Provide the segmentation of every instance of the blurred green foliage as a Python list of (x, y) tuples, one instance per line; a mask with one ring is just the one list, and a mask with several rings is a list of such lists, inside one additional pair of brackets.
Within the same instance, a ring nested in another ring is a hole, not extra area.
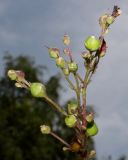
[[(56, 133), (65, 139), (70, 141), (73, 137), (73, 133), (72, 129), (68, 129), (65, 125), (62, 117), (55, 111), (44, 102), (40, 99), (36, 99), (32, 97), (28, 91), (24, 89), (19, 89), (14, 86), (14, 82), (9, 80), (6, 74), (8, 69), (24, 70), (27, 80), (32, 82), (39, 81), (44, 82), (42, 77), (44, 77), (44, 71), (47, 72), (46, 67), (42, 66), (37, 66), (33, 60), (29, 57), (23, 56), (14, 57), (8, 54), (4, 57), (5, 69), (4, 74), (0, 80), (0, 159), (3, 160), (52, 160), (50, 159), (59, 160), (69, 160), (67, 159), (74, 160), (75, 158), (75, 153), (63, 152), (62, 149), (63, 145), (55, 139), (49, 135), (42, 135), (40, 131), (40, 125), (45, 123), (52, 126)], [(45, 84), (47, 88), (47, 92), (50, 97), (56, 101), (60, 98), (58, 92), (59, 87), (60, 89), (60, 76), (55, 75), (55, 76), (49, 78)], [(92, 140), (90, 140), (90, 147), (94, 149), (94, 144)]]

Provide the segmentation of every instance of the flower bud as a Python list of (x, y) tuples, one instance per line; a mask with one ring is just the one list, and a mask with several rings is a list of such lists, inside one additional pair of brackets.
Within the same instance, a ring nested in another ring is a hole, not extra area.
[(98, 128), (95, 122), (94, 121), (92, 122), (87, 124), (87, 128), (86, 131), (89, 137), (90, 136), (95, 136), (98, 132)]
[(55, 59), (59, 57), (59, 49), (57, 48), (48, 48), (49, 53), (50, 57)]
[(76, 62), (72, 62), (68, 63), (68, 68), (70, 72), (76, 72), (78, 70), (78, 66)]
[(35, 97), (40, 97), (38, 98), (46, 97), (46, 89), (44, 85), (38, 82), (34, 82), (36, 83), (31, 83), (30, 88), (31, 94)]
[(114, 21), (115, 20), (113, 16), (111, 16), (111, 15), (107, 17), (106, 21), (108, 25), (111, 25)]
[(76, 111), (78, 107), (78, 103), (75, 101), (73, 101), (69, 103), (68, 106), (68, 113), (70, 114), (74, 114)]
[(84, 43), (86, 48), (90, 51), (95, 51), (99, 49), (100, 47), (100, 40), (98, 39), (94, 36), (89, 36), (85, 41)]
[(8, 77), (12, 80), (16, 80), (17, 79), (17, 75), (15, 70), (9, 70), (7, 74), (8, 74)]
[(69, 45), (70, 43), (70, 37), (68, 35), (64, 35), (63, 39), (63, 43), (66, 45)]
[(70, 73), (68, 68), (64, 68), (66, 69), (63, 69), (63, 72), (65, 76), (68, 76)]
[(50, 126), (45, 125), (41, 125), (40, 127), (42, 134), (48, 134), (52, 131), (51, 130)]
[(74, 128), (77, 121), (76, 117), (74, 115), (70, 115), (65, 118), (65, 123), (68, 127), (72, 128), (73, 126)]
[(62, 69), (65, 67), (65, 61), (63, 57), (60, 57), (56, 59), (56, 65)]
[(87, 122), (91, 123), (93, 121), (93, 117), (94, 118), (92, 113), (90, 113), (90, 114), (86, 116), (86, 118)]

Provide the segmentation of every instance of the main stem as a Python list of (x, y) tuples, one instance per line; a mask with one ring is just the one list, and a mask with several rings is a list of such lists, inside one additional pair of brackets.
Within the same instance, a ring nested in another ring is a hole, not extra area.
[(77, 86), (76, 91), (77, 98), (79, 108), (80, 106), (80, 88), (78, 78), (76, 73), (74, 73), (74, 77), (76, 82), (76, 88)]

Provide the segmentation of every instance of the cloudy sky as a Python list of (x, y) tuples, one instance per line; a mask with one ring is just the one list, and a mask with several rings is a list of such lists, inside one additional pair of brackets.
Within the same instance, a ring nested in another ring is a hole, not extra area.
[[(15, 55), (24, 54), (32, 56), (35, 60), (37, 64), (43, 64), (49, 66), (49, 74), (55, 74), (59, 71), (49, 57), (47, 50), (43, 45), (56, 46), (60, 48), (64, 47), (61, 40), (64, 33), (66, 33), (70, 35), (72, 42), (71, 46), (74, 53), (74, 56), (79, 65), (80, 73), (84, 75), (83, 62), (79, 54), (85, 49), (83, 43), (84, 40), (87, 36), (92, 34), (98, 36), (100, 29), (98, 23), (98, 19), (101, 14), (111, 11), (114, 5), (118, 5), (122, 9), (123, 13), (111, 27), (109, 34), (105, 37), (108, 43), (108, 50), (107, 54), (100, 63), (97, 73), (93, 78), (92, 82), (88, 89), (88, 104), (94, 105), (98, 115), (96, 120), (100, 130), (99, 134), (95, 137), (98, 159), (104, 158), (104, 156), (112, 155), (114, 159), (119, 156), (124, 154), (128, 154), (128, 124), (127, 126), (128, 118), (128, 74), (127, 70), (128, 64), (128, 52), (127, 54), (128, 46), (128, 0), (36, 0), (0, 0), (0, 75), (3, 71), (2, 58), (6, 50)], [(74, 94), (70, 91), (68, 93), (60, 94), (64, 96), (63, 102)], [(66, 86), (66, 84), (63, 80), (63, 85)]]

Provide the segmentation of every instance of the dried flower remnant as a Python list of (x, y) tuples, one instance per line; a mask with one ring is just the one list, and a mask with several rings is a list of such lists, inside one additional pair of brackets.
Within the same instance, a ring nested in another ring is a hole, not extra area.
[(70, 37), (69, 36), (65, 34), (63, 38), (63, 42), (67, 47), (70, 43)]
[(16, 81), (15, 86), (19, 88), (24, 88), (28, 89), (30, 87), (30, 83), (25, 80), (25, 73), (23, 71), (17, 70), (8, 70), (8, 74), (7, 72), (9, 78), (12, 80), (15, 80)]
[(55, 59), (59, 57), (60, 52), (58, 48), (51, 48), (47, 47), (49, 52), (50, 57)]

